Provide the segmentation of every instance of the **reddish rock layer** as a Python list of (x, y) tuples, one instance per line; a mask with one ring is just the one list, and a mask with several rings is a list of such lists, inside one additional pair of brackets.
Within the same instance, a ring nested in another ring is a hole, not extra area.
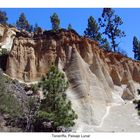
[(57, 64), (58, 58), (60, 58), (62, 62), (64, 70), (65, 69), (66, 69), (70, 59), (71, 52), (71, 48), (75, 47), (78, 51), (81, 56), (86, 63), (93, 66), (93, 68), (96, 60), (100, 64), (98, 64), (101, 69), (105, 68), (107, 73), (110, 75), (115, 85), (120, 85), (120, 81), (123, 84), (127, 84), (128, 81), (133, 79), (134, 81), (139, 82), (140, 82), (140, 63), (139, 63), (121, 55), (121, 54), (110, 52), (108, 52), (98, 47), (98, 43), (92, 40), (82, 37), (81, 37), (76, 33), (73, 31), (60, 30), (59, 33), (45, 32), (42, 35), (34, 37), (26, 36), (18, 33), (15, 38), (13, 42), (12, 48), (8, 59), (6, 71), (7, 74), (14, 78), (28, 82), (33, 81), (35, 81), (41, 78), (41, 76), (47, 73), (49, 66), (53, 64)]

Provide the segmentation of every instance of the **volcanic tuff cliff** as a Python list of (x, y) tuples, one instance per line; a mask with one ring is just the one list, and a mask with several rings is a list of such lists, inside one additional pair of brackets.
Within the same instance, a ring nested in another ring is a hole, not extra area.
[[(140, 63), (135, 61), (120, 54), (106, 51), (98, 47), (98, 43), (94, 41), (84, 37), (79, 36), (74, 30), (67, 31), (63, 29), (56, 33), (49, 31), (45, 31), (37, 35), (35, 34), (31, 34), (25, 31), (21, 32), (14, 28), (5, 27), (1, 25), (0, 28), (0, 34), (1, 38), (0, 43), (1, 48), (8, 48), (10, 52), (7, 59), (6, 65), (6, 69), (5, 73), (11, 77), (25, 82), (31, 82), (38, 81), (42, 76), (46, 74), (50, 66), (54, 64), (65, 74), (70, 83), (70, 87), (67, 91), (68, 98), (72, 101), (74, 110), (76, 111), (79, 117), (75, 127), (75, 129), (80, 131), (80, 128), (83, 132), (82, 126), (90, 127), (90, 131), (95, 131), (91, 130), (91, 126), (100, 126), (107, 111), (107, 107), (115, 103), (116, 104), (122, 103), (125, 99), (130, 100), (136, 97), (136, 90), (135, 83), (140, 83)], [(116, 89), (116, 87), (121, 89), (119, 93)]]

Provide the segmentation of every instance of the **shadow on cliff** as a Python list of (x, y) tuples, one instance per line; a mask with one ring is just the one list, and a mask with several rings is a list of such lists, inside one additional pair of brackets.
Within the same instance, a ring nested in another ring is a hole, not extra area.
[(6, 71), (6, 66), (7, 62), (8, 54), (3, 54), (5, 55), (0, 55), (0, 68), (4, 71)]

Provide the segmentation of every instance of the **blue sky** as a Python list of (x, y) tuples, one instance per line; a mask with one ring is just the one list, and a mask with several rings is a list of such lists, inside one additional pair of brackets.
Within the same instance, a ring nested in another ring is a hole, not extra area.
[[(15, 23), (19, 16), (21, 12), (24, 12), (29, 22), (34, 25), (36, 22), (40, 26), (47, 30), (51, 29), (50, 16), (55, 12), (57, 13), (61, 21), (61, 27), (63, 28), (67, 28), (68, 24), (71, 23), (73, 28), (81, 35), (83, 35), (83, 32), (87, 26), (87, 20), (89, 16), (93, 16), (97, 21), (98, 17), (100, 17), (102, 12), (102, 8), (75, 8), (77, 9), (71, 8), (34, 8), (36, 9), (30, 8), (9, 8), (11, 9), (5, 8), (1, 8), (0, 10), (6, 11), (7, 15), (9, 19), (8, 22), (11, 23)], [(133, 58), (132, 45), (133, 36), (135, 35), (136, 36), (140, 39), (140, 8), (115, 8), (115, 13), (121, 17), (124, 23), (120, 28), (125, 31), (126, 35), (126, 37), (121, 39), (120, 42), (120, 48), (126, 51), (129, 57)]]

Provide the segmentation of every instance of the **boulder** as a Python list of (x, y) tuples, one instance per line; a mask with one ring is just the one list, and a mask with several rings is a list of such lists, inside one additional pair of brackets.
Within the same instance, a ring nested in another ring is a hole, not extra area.
[(134, 99), (134, 95), (132, 94), (128, 88), (125, 88), (123, 91), (123, 92), (122, 96), (121, 96), (123, 100), (130, 100)]

